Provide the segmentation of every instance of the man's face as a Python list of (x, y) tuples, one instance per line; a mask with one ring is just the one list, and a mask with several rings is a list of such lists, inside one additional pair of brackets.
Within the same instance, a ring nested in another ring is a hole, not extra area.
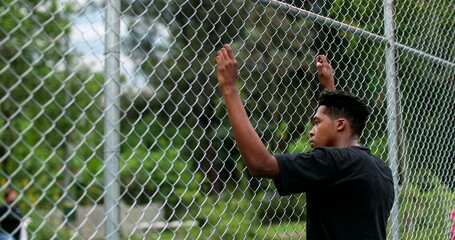
[(309, 133), (310, 137), (310, 143), (312, 148), (321, 147), (329, 147), (334, 146), (336, 138), (337, 128), (337, 124), (336, 120), (332, 120), (325, 112), (326, 106), (322, 105), (317, 110), (313, 118), (313, 127)]

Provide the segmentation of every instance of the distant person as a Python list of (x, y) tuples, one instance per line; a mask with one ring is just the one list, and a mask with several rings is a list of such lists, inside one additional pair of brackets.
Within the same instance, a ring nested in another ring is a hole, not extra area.
[(20, 240), (21, 227), (21, 223), (22, 217), (20, 208), (17, 205), (17, 193), (11, 189), (7, 189), (4, 196), (5, 201), (4, 205), (0, 207), (0, 240)]
[(238, 74), (237, 63), (234, 53), (229, 45), (225, 45), (217, 54), (215, 59), (219, 85), (222, 92), (237, 145), (251, 175), (257, 177), (273, 179), (280, 196), (306, 192), (307, 206), (307, 240), (385, 240), (387, 223), (394, 200), (394, 185), (391, 171), (384, 161), (372, 155), (368, 148), (360, 144), (360, 137), (370, 112), (367, 107), (357, 96), (335, 89), (333, 69), (327, 61), (325, 56), (321, 55), (316, 58), (319, 81), (326, 90), (320, 96), (318, 109), (312, 119), (314, 125), (309, 134), (312, 151), (305, 153), (272, 155), (266, 148), (250, 122), (236, 86)]

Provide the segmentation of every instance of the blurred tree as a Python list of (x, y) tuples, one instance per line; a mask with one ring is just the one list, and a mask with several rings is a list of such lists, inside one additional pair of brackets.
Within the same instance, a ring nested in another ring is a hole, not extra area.
[[(208, 193), (217, 194), (226, 189), (236, 189), (245, 171), (235, 146), (222, 100), (218, 90), (213, 60), (216, 52), (224, 43), (230, 43), (236, 52), (240, 67), (239, 88), (252, 122), (267, 146), (273, 153), (307, 151), (306, 136), (309, 127), (307, 123), (315, 109), (319, 88), (315, 75), (314, 56), (325, 52), (334, 66), (338, 87), (355, 93), (367, 101), (373, 112), (362, 140), (382, 159), (387, 159), (384, 45), (307, 20), (290, 12), (279, 11), (257, 1), (149, 0), (122, 0), (122, 11), (130, 33), (122, 43), (123, 50), (136, 62), (146, 84), (142, 92), (122, 98), (122, 163), (121, 176), (124, 199), (131, 202), (168, 201), (171, 209), (195, 207), (193, 200), (201, 189)], [(103, 134), (101, 101), (102, 75), (92, 73), (74, 59), (69, 44), (70, 22), (67, 16), (74, 10), (58, 1), (5, 0), (1, 2), (0, 40), (0, 182), (12, 184), (29, 192), (28, 201), (35, 204), (61, 203), (66, 183), (78, 187), (75, 198), (87, 203), (102, 201), (103, 189), (99, 180), (103, 167), (101, 146)], [(400, 95), (399, 117), (401, 170), (404, 174), (423, 167), (454, 190), (452, 141), (455, 134), (446, 120), (453, 118), (453, 70), (397, 50), (397, 76)], [(451, 0), (434, 1), (432, 5), (421, 1), (406, 0), (396, 5), (396, 40), (453, 62), (454, 38), (450, 38), (455, 16)], [(288, 3), (378, 34), (383, 32), (383, 5), (370, 0), (350, 1), (346, 0), (295, 0)], [(421, 185), (419, 191), (428, 191)]]
[[(271, 149), (285, 151), (287, 142), (300, 137), (306, 130), (302, 120), (302, 115), (310, 116), (313, 109), (307, 110), (312, 92), (306, 90), (317, 88), (317, 84), (313, 82), (314, 74), (307, 74), (315, 54), (310, 48), (312, 35), (308, 21), (276, 11), (253, 2), (219, 1), (213, 2), (196, 0), (170, 2), (130, 1), (122, 7), (134, 21), (130, 22), (130, 35), (126, 42), (125, 49), (140, 57), (136, 61), (149, 78), (148, 84), (157, 92), (147, 106), (151, 108), (149, 113), (157, 116), (156, 120), (168, 117), (173, 126), (189, 129), (195, 133), (203, 133), (196, 148), (191, 150), (197, 163), (195, 167), (207, 174), (209, 182), (214, 185), (210, 191), (219, 192), (225, 183), (240, 177), (236, 169), (238, 153), (231, 151), (234, 146), (228, 127), (226, 114), (218, 93), (213, 61), (216, 51), (225, 43), (231, 43), (237, 53), (240, 69), (240, 85), (248, 110), (258, 130), (267, 144), (271, 144)], [(289, 128), (280, 136), (276, 135), (276, 130), (282, 121)], [(284, 113), (288, 108), (295, 108), (294, 112)]]
[[(63, 180), (67, 167), (71, 167), (70, 160), (74, 158), (85, 164), (85, 158), (92, 155), (100, 141), (92, 137), (92, 133), (99, 134), (96, 129), (100, 120), (99, 97), (102, 84), (99, 76), (89, 75), (84, 66), (72, 60), (69, 37), (71, 26), (67, 14), (72, 12), (71, 6), (63, 4), (55, 0), (45, 2), (28, 0), (20, 1), (5, 0), (0, 3), (2, 18), (0, 25), (1, 52), (0, 67), (1, 78), (0, 87), (0, 159), (2, 167), (0, 171), (0, 179), (7, 179), (6, 183), (27, 192), (26, 202), (43, 205), (61, 201), (65, 188)], [(56, 185), (51, 188), (46, 187), (51, 183)], [(78, 149), (77, 154), (69, 151)], [(73, 148), (67, 148), (72, 142)]]
[[(384, 63), (384, 46), (367, 39), (309, 21), (293, 13), (280, 11), (256, 2), (241, 2), (225, 0), (212, 2), (199, 0), (159, 1), (142, 0), (124, 2), (123, 9), (128, 16), (131, 35), (125, 40), (125, 49), (138, 57), (136, 61), (148, 79), (147, 83), (153, 88), (155, 94), (150, 98), (144, 98), (143, 113), (156, 116), (155, 120), (168, 118), (170, 124), (179, 128), (188, 129), (200, 137), (194, 149), (188, 151), (197, 163), (194, 168), (203, 170), (215, 187), (210, 189), (219, 191), (225, 182), (238, 177), (235, 168), (239, 154), (231, 149), (235, 146), (229, 130), (225, 111), (216, 88), (216, 79), (213, 62), (215, 52), (224, 43), (231, 43), (237, 54), (240, 68), (239, 87), (252, 120), (263, 140), (274, 153), (288, 151), (291, 144), (300, 140), (302, 135), (307, 133), (306, 123), (315, 109), (314, 97), (318, 91), (318, 84), (315, 78), (314, 57), (322, 52), (328, 54), (335, 68), (338, 87), (355, 93), (365, 100), (373, 112), (362, 141), (371, 146), (375, 154), (387, 160), (386, 129), (386, 105)], [(295, 6), (316, 12), (377, 34), (383, 33), (383, 6), (374, 1), (364, 0), (357, 2), (340, 0), (328, 1), (289, 1)], [(130, 108), (130, 112), (142, 110)], [(399, 26), (396, 35), (401, 35)]]

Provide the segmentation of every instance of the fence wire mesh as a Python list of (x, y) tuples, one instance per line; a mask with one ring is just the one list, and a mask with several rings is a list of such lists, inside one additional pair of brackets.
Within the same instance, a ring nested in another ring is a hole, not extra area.
[[(392, 1), (362, 0), (313, 0), (309, 1), (227, 0), (130, 0), (122, 1), (82, 0), (0, 0), (0, 193), (10, 188), (18, 192), (17, 204), (23, 210), (23, 231), (32, 239), (305, 239), (305, 194), (281, 198), (270, 181), (250, 177), (235, 145), (221, 95), (217, 88), (214, 60), (215, 53), (225, 42), (233, 45), (239, 64), (240, 92), (253, 125), (271, 153), (310, 151), (308, 141), (309, 121), (316, 108), (320, 89), (316, 76), (315, 55), (326, 54), (334, 68), (337, 88), (355, 93), (366, 101), (373, 112), (361, 140), (377, 156), (396, 167), (393, 171), (397, 180), (398, 212), (389, 220), (398, 230), (388, 230), (389, 239), (449, 239), (453, 222), (449, 214), (455, 207), (454, 117), (455, 64), (454, 7), (452, 0), (415, 1), (411, 0), (394, 1), (392, 16), (385, 16), (383, 8), (392, 6)], [(392, 39), (384, 34), (384, 21), (393, 20)], [(394, 48), (393, 72), (386, 57), (386, 48)], [(397, 144), (391, 147), (390, 123), (397, 129), (391, 134)], [(388, 75), (394, 82), (393, 89), (386, 88)], [(391, 95), (397, 99), (393, 106), (386, 101)], [(396, 149), (396, 156), (390, 156), (390, 148)]]

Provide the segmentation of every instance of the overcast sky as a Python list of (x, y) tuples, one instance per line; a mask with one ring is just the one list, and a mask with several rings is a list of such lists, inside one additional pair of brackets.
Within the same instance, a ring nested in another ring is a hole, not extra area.
[[(105, 9), (101, 7), (101, 4), (86, 4), (87, 0), (78, 0), (75, 7), (82, 9), (72, 16), (73, 27), (70, 36), (71, 45), (74, 47), (83, 62), (94, 71), (103, 72), (104, 58), (105, 25), (104, 22)], [(132, 76), (134, 76), (134, 81), (135, 85), (139, 85), (143, 84), (145, 80), (143, 76), (135, 71), (136, 67), (133, 61), (127, 56), (121, 53), (121, 72), (129, 81), (133, 80)], [(121, 36), (124, 37), (127, 33), (127, 29), (123, 21), (121, 21)], [(94, 2), (102, 2), (97, 0)]]

